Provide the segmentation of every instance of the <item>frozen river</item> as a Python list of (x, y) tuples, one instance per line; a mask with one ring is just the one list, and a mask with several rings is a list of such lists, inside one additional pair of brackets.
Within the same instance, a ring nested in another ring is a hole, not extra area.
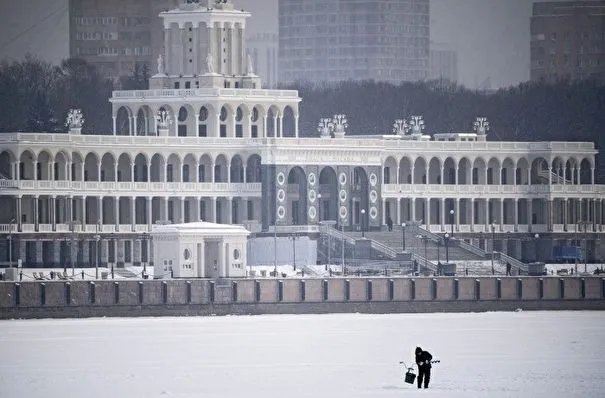
[[(605, 397), (605, 312), (513, 312), (506, 313), (362, 315), (358, 314), (254, 316), (57, 320), (22, 320), (0, 321), (0, 397), (221, 397), (428, 397), (583, 397)], [(442, 362), (434, 365), (431, 388), (425, 391), (404, 383), (402, 361), (411, 362), (416, 344), (428, 350)]]

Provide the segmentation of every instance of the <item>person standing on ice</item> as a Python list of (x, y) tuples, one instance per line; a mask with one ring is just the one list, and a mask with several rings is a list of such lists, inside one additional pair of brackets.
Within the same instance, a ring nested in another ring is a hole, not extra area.
[(415, 360), (418, 367), (417, 387), (421, 389), (424, 381), (424, 389), (428, 388), (430, 380), (432, 355), (427, 351), (422, 350), (421, 347), (416, 347), (415, 352)]

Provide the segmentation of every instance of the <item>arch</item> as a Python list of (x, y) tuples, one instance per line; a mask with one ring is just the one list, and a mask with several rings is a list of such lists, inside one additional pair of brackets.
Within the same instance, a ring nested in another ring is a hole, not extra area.
[(486, 173), (487, 167), (486, 163), (484, 159), (479, 157), (473, 161), (472, 180), (472, 185), (483, 185), (487, 184)]
[(498, 158), (492, 157), (489, 161), (487, 167), (487, 185), (500, 185), (500, 162)]
[(509, 157), (508, 157), (503, 160), (501, 168), (500, 179), (500, 185), (513, 185), (515, 180), (515, 164), (513, 160)]
[(560, 156), (556, 156), (552, 161), (551, 165), (552, 179), (552, 184), (560, 184), (564, 182), (564, 177), (566, 173), (566, 161)]
[(217, 112), (214, 106), (210, 104), (204, 104), (199, 107), (198, 111), (197, 130), (197, 135), (200, 137), (205, 137), (218, 136), (218, 133), (212, 130), (213, 126), (212, 120), (216, 120), (216, 116)]
[(398, 172), (397, 162), (395, 158), (389, 155), (383, 162), (383, 173), (382, 180), (384, 184), (393, 184), (397, 183), (397, 170)]
[(228, 182), (228, 161), (226, 155), (221, 154), (216, 157), (214, 168), (214, 182)]
[(143, 104), (136, 112), (136, 128), (135, 135), (139, 136), (143, 136), (150, 135), (151, 130), (153, 125), (152, 112), (149, 106)]
[(196, 136), (197, 134), (196, 130), (197, 120), (195, 116), (195, 111), (193, 107), (189, 104), (184, 104), (179, 107), (179, 109), (177, 113), (175, 122), (176, 124), (177, 135), (182, 137), (189, 136)]
[(200, 157), (198, 172), (198, 182), (212, 182), (214, 177), (213, 176), (213, 172), (214, 162), (209, 154), (205, 154)]
[(140, 153), (135, 156), (134, 161), (134, 182), (145, 182), (149, 181), (148, 163), (148, 159), (146, 154)]
[(115, 121), (116, 130), (115, 135), (131, 135), (131, 120), (133, 115), (132, 111), (129, 107), (125, 106), (120, 106), (116, 113), (116, 123)]
[(157, 153), (152, 156), (150, 164), (150, 182), (163, 182), (167, 179), (165, 177), (165, 173), (166, 167), (165, 166), (166, 162), (162, 154)]
[(400, 159), (399, 165), (399, 184), (412, 184), (412, 161), (410, 157), (405, 156)]
[(579, 163), (579, 184), (590, 184), (594, 181), (593, 174), (593, 163), (591, 162), (592, 158), (582, 158)]
[(319, 221), (326, 220), (338, 220), (338, 184), (336, 170), (330, 166), (326, 166), (320, 169), (318, 184), (318, 209)]
[(250, 112), (244, 103), (236, 108), (235, 113), (235, 137), (241, 138), (245, 136), (247, 137), (249, 133), (247, 127), (248, 127), (249, 115)]
[(74, 151), (71, 155), (72, 162), (71, 165), (71, 181), (84, 181), (84, 177), (83, 173), (84, 169), (84, 157), (79, 151)]
[(231, 158), (230, 171), (230, 182), (235, 183), (244, 183), (244, 174), (243, 161), (240, 155), (236, 155)]
[(84, 170), (83, 181), (99, 181), (99, 157), (95, 152), (90, 152), (85, 156), (84, 163)]
[(0, 178), (7, 179), (15, 179), (13, 164), (15, 163), (15, 155), (9, 150), (5, 149), (0, 152)]
[(413, 173), (414, 171), (413, 182), (415, 184), (425, 184), (427, 180), (426, 181), (427, 171), (427, 163), (425, 157), (417, 157), (414, 162), (414, 166)]
[(261, 105), (257, 104), (252, 107), (250, 115), (251, 128), (251, 132), (252, 138), (264, 137), (265, 121), (266, 113), (265, 108)]
[(459, 160), (458, 165), (458, 185), (467, 185), (472, 183), (472, 166), (471, 162), (468, 157), (464, 157)]
[(132, 163), (130, 155), (126, 153), (122, 153), (118, 158), (117, 167), (117, 181), (133, 181), (132, 174)]
[(173, 153), (167, 157), (166, 164), (166, 182), (182, 182), (182, 176), (181, 169), (182, 165), (181, 158), (177, 154)]
[(442, 164), (440, 159), (436, 157), (430, 158), (428, 170), (429, 168), (429, 174), (428, 172), (429, 179), (428, 183), (431, 184), (439, 184), (442, 182), (441, 169), (441, 164)]
[(68, 172), (69, 154), (62, 150), (55, 155), (54, 168), (54, 179), (64, 181), (68, 179)]
[(537, 184), (548, 184), (548, 180), (549, 164), (544, 157), (537, 157), (532, 161), (531, 168), (531, 181), (530, 181), (532, 185)]
[[(308, 224), (307, 203), (307, 180), (305, 171), (299, 166), (295, 166), (290, 169), (287, 179), (286, 212), (286, 223), (294, 225), (303, 225)], [(279, 193), (278, 196), (278, 206), (280, 205), (279, 200)]]
[(262, 182), (261, 175), (261, 167), (262, 161), (261, 157), (257, 154), (252, 154), (254, 155), (249, 156), (246, 162), (246, 182), (257, 183)]
[(456, 168), (458, 164), (452, 157), (447, 157), (443, 164), (443, 171), (442, 180), (444, 184), (452, 184), (450, 185), (456, 184)]
[(116, 177), (117, 165), (115, 157), (113, 153), (107, 152), (102, 156), (101, 161), (100, 171), (101, 173), (99, 181), (116, 181)]
[(522, 157), (523, 158), (518, 159), (516, 167), (516, 174), (517, 172), (516, 180), (518, 185), (528, 185), (529, 183), (529, 175), (528, 177), (529, 165), (528, 161), (526, 158)]
[(51, 169), (53, 160), (53, 156), (51, 155), (49, 151), (43, 150), (39, 152), (37, 158), (37, 162), (36, 171), (38, 180), (51, 180)]
[(278, 137), (279, 135), (278, 126), (278, 122), (277, 118), (279, 117), (280, 113), (279, 109), (276, 105), (271, 105), (267, 112), (267, 119), (266, 123), (267, 137)]
[(185, 156), (183, 160), (182, 171), (182, 182), (198, 182), (198, 172), (197, 161), (196, 156), (190, 153)]
[(219, 137), (227, 137), (231, 136), (230, 132), (234, 131), (234, 120), (235, 112), (230, 104), (223, 104), (220, 109), (219, 116)]
[(283, 129), (281, 133), (281, 137), (296, 137), (296, 130), (295, 125), (296, 127), (295, 113), (293, 109), (289, 106), (285, 106), (282, 113), (282, 127)]

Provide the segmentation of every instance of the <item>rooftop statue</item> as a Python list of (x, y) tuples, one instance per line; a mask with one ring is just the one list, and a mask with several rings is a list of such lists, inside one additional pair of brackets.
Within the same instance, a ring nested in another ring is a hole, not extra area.
[(157, 60), (157, 70), (158, 74), (163, 74), (165, 73), (164, 62), (162, 54), (159, 54)]

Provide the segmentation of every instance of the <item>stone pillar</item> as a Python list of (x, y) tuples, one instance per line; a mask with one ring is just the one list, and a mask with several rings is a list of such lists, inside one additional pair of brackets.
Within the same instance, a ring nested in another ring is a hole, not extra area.
[(52, 241), (53, 247), (53, 253), (52, 266), (57, 268), (62, 267), (66, 264), (62, 264), (61, 253), (61, 241), (57, 240)]
[(39, 240), (38, 240), (36, 241), (35, 242), (35, 259), (36, 267), (43, 267), (43, 241)]
[(132, 259), (133, 261), (133, 265), (141, 265), (142, 259), (142, 242), (140, 239), (136, 239), (132, 241), (133, 253)]
[[(18, 241), (18, 252), (16, 256), (17, 257), (13, 259), (14, 263), (18, 263), (17, 262), (20, 258), (24, 264), (26, 263), (27, 255), (27, 241), (24, 239), (19, 238)], [(27, 264), (28, 266), (32, 266), (34, 264)]]
[(518, 198), (514, 198), (513, 207), (514, 227), (514, 231), (517, 232), (518, 230), (519, 221), (518, 212)]
[(125, 241), (122, 239), (118, 239), (116, 242), (117, 247), (115, 248), (117, 249), (116, 254), (116, 266), (123, 268), (124, 267), (125, 259)]
[(533, 219), (533, 201), (530, 197), (527, 202), (528, 202), (528, 229), (530, 233), (532, 231)]
[(50, 221), (52, 225), (52, 230), (56, 232), (56, 222), (57, 224), (56, 215), (56, 196), (52, 195), (50, 198), (49, 213), (50, 211)]
[(82, 229), (85, 231), (87, 220), (86, 222), (87, 208), (86, 201), (87, 197), (86, 196), (82, 196), (81, 202), (82, 204), (82, 217), (81, 221)]
[(37, 195), (33, 196), (34, 208), (34, 212), (33, 216), (35, 227), (35, 231), (39, 231), (39, 197), (40, 196)]
[(115, 230), (118, 231), (119, 231), (120, 219), (120, 202), (119, 197), (114, 197), (114, 201), (115, 221)]
[(100, 248), (100, 266), (107, 266), (107, 265), (109, 261), (109, 241), (106, 239), (104, 239), (99, 242)]
[(426, 202), (425, 209), (425, 221), (426, 229), (430, 231), (431, 220), (430, 213), (430, 197), (425, 199), (425, 204)]
[(93, 242), (96, 244), (96, 240), (83, 240), (81, 241), (82, 245), (82, 261), (81, 265), (85, 267), (93, 267), (96, 265), (94, 257), (92, 258), (92, 262), (91, 264), (90, 247), (90, 243)]
[(455, 219), (456, 231), (459, 231), (460, 229), (460, 202), (459, 198), (456, 198), (455, 201)]
[(148, 231), (151, 231), (152, 225), (152, 197), (147, 197), (146, 200), (147, 220), (147, 225)]
[(498, 202), (499, 206), (499, 211), (500, 215), (499, 216), (500, 220), (499, 225), (500, 223), (500, 231), (503, 231), (504, 221), (504, 199), (502, 198), (500, 198)]
[(16, 220), (18, 228), (18, 232), (22, 230), (22, 197), (20, 194), (16, 199), (16, 210), (17, 208)]
[(227, 214), (226, 216), (227, 224), (231, 224), (233, 223), (233, 219), (232, 215), (233, 215), (232, 209), (233, 203), (233, 198), (229, 197), (227, 199)]
[(136, 197), (131, 197), (131, 227), (133, 232), (137, 231), (136, 230)]
[(566, 231), (567, 231), (568, 227), (568, 201), (565, 197), (562, 201), (562, 212), (563, 230)]

